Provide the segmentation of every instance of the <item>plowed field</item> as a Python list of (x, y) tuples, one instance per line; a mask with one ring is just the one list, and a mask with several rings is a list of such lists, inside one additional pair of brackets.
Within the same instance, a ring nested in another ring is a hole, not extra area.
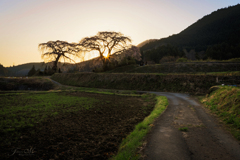
[[(73, 103), (67, 107), (63, 103), (60, 105), (49, 99), (46, 104), (52, 103), (55, 109), (40, 113), (48, 115), (38, 123), (35, 119), (32, 127), (25, 127), (17, 128), (13, 131), (7, 130), (6, 126), (2, 125), (0, 133), (2, 143), (1, 144), (1, 148), (0, 159), (85, 159), (97, 159), (95, 160), (107, 159), (116, 154), (121, 141), (133, 130), (135, 125), (142, 121), (153, 109), (155, 103), (154, 96), (147, 96), (137, 97), (129, 96), (107, 95), (90, 93), (76, 92), (66, 92), (62, 93), (56, 93), (55, 98), (59, 96), (59, 101), (65, 97), (84, 98), (90, 101), (94, 100), (90, 106), (87, 100), (85, 105), (79, 102)], [(15, 111), (15, 116), (11, 116), (2, 114), (2, 118), (0, 120), (2, 122), (8, 118), (10, 122), (16, 119), (26, 118), (32, 117), (32, 113), (37, 111), (32, 111), (31, 114), (19, 114), (25, 111), (23, 110), (19, 111)], [(4, 103), (11, 102), (6, 100), (18, 99), (20, 101), (30, 95), (9, 95), (7, 96), (1, 95), (0, 99), (2, 103), (1, 110), (5, 107)], [(13, 100), (12, 101), (13, 105), (24, 108), (24, 105), (30, 105), (34, 106), (34, 102), (30, 100), (27, 101), (23, 104), (13, 103)], [(48, 112), (56, 113), (56, 115), (49, 115)], [(44, 104), (39, 107), (44, 107)]]

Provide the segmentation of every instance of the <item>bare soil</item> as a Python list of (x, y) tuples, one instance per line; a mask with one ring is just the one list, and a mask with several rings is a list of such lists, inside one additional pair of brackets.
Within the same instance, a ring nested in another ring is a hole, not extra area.
[[(143, 151), (143, 159), (150, 160), (168, 160), (172, 159), (177, 160), (210, 160), (214, 159), (223, 160), (240, 160), (240, 142), (235, 139), (229, 132), (224, 129), (224, 125), (217, 120), (214, 116), (209, 113), (207, 109), (202, 106), (196, 99), (186, 94), (174, 93), (155, 92), (155, 94), (162, 95), (166, 96), (169, 101), (169, 105), (165, 112), (158, 118), (157, 118), (151, 131), (146, 138), (145, 147)], [(182, 127), (187, 127), (188, 131), (180, 131), (179, 128), (184, 128)]]
[(107, 159), (117, 153), (121, 141), (133, 130), (135, 125), (142, 121), (152, 111), (155, 104), (154, 98), (146, 102), (141, 98), (137, 97), (106, 95), (89, 93), (73, 92), (75, 93), (68, 93), (75, 96), (86, 97), (93, 97), (102, 101), (96, 106), (88, 110), (83, 110), (72, 113), (61, 114), (61, 115), (54, 118), (50, 118), (43, 122), (31, 128), (28, 128), (21, 130), (21, 136), (16, 142), (8, 145), (0, 145), (1, 148), (0, 159), (69, 159), (80, 159), (89, 160), (87, 159), (96, 160)]

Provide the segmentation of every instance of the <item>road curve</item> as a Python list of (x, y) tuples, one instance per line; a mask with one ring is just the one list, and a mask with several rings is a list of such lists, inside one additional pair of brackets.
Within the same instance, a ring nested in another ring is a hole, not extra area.
[[(149, 92), (152, 93), (163, 96), (168, 97), (169, 105), (163, 114), (154, 121), (154, 126), (146, 138), (146, 145), (143, 151), (144, 159), (149, 160), (208, 160), (212, 159), (225, 160), (240, 160), (240, 143), (235, 139), (226, 131), (222, 127), (222, 126), (197, 100), (190, 96), (186, 94), (177, 93), (157, 92)], [(188, 132), (183, 132), (178, 129), (184, 127), (188, 127)]]

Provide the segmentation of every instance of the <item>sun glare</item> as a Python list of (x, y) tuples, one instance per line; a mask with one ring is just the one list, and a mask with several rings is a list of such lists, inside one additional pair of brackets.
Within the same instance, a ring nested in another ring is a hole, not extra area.
[(108, 52), (106, 50), (103, 54), (103, 55), (106, 59), (108, 56)]

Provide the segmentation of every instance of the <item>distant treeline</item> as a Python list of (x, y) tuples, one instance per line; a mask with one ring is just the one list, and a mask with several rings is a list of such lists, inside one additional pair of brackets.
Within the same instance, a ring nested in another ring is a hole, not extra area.
[(164, 46), (160, 46), (156, 48), (149, 50), (145, 52), (142, 52), (143, 59), (146, 61), (155, 61), (153, 62), (158, 63), (165, 57), (171, 57), (169, 56), (178, 57), (182, 57), (184, 56), (184, 52), (177, 47), (170, 45), (162, 45)]
[(6, 76), (8, 74), (8, 70), (1, 64), (0, 65), (0, 76)]

